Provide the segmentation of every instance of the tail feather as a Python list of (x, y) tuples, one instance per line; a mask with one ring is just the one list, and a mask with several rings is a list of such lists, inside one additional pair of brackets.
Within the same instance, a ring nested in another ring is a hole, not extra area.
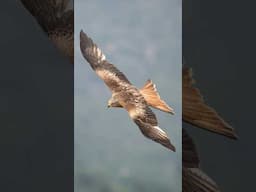
[(140, 93), (142, 94), (149, 106), (153, 107), (162, 111), (169, 113), (174, 114), (174, 113), (173, 109), (166, 104), (160, 97), (160, 96), (157, 91), (155, 84), (150, 80), (148, 80), (144, 86), (140, 89)]

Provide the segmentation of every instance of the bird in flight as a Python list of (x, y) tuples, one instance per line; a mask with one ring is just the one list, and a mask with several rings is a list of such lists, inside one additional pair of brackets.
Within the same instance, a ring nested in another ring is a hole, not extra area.
[[(193, 77), (192, 70), (191, 68), (185, 67), (183, 65), (182, 74), (183, 79), (182, 84), (182, 101), (183, 105), (182, 118), (184, 122), (188, 123), (203, 129), (228, 137), (232, 139), (237, 139), (237, 136), (232, 126), (227, 123), (216, 111), (216, 110), (209, 106), (205, 103), (200, 91), (195, 85), (195, 81)], [(213, 180), (205, 173), (201, 170), (200, 165), (200, 159), (194, 142), (188, 134), (184, 128), (182, 130), (182, 166), (183, 164), (182, 173), (182, 180), (183, 192), (195, 192), (199, 191), (206, 192), (220, 192), (220, 189), (214, 180)]]
[(112, 96), (108, 102), (108, 107), (121, 107), (127, 110), (130, 117), (137, 125), (144, 136), (160, 144), (173, 151), (175, 151), (175, 147), (170, 141), (166, 132), (161, 129), (158, 125), (156, 116), (150, 108), (153, 107), (162, 111), (172, 114), (174, 114), (173, 109), (166, 104), (160, 97), (156, 89), (156, 87), (151, 80), (148, 80), (142, 89), (138, 89), (130, 83), (130, 82), (122, 72), (118, 70), (115, 66), (107, 61), (105, 56), (102, 52), (92, 40), (82, 30), (80, 33), (80, 45), (81, 51), (84, 57), (88, 62), (92, 68), (96, 73), (105, 83), (112, 92)]
[(200, 162), (197, 150), (195, 145), (192, 139), (187, 133), (184, 128), (182, 131), (182, 191), (185, 192), (220, 192), (220, 190), (217, 184), (206, 174), (200, 169)]
[(187, 67), (183, 67), (182, 72), (182, 118), (184, 122), (191, 124), (204, 129), (218, 134), (223, 135), (232, 139), (237, 139), (237, 136), (234, 130), (231, 125), (230, 125), (225, 121), (221, 117), (216, 111), (216, 110), (209, 106), (205, 103), (202, 95), (201, 94), (199, 89), (194, 86), (195, 82), (195, 81), (192, 76), (192, 69)]
[(74, 38), (74, 17), (73, 4), (72, 6), (73, 1), (69, 0), (42, 0), (44, 1), (38, 0), (21, 0), (22, 5), (25, 7), (36, 20), (48, 37), (60, 51), (64, 55), (68, 57), (71, 63), (73, 63), (74, 57), (74, 42), (73, 44)]

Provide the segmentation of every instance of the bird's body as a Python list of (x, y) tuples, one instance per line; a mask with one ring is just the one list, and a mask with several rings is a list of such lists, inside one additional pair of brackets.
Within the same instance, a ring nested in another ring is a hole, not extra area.
[(107, 61), (105, 56), (97, 46), (85, 33), (81, 31), (80, 36), (80, 45), (81, 51), (84, 57), (95, 71), (98, 76), (102, 79), (112, 92), (112, 96), (108, 103), (108, 107), (121, 107), (127, 110), (130, 117), (137, 125), (144, 136), (157, 142), (171, 150), (175, 152), (175, 147), (171, 143), (166, 133), (160, 128), (158, 126), (157, 118), (149, 106), (151, 106), (158, 109), (169, 113), (173, 113), (173, 110), (162, 100), (157, 92), (155, 85), (153, 84), (151, 80), (148, 80), (142, 89), (138, 89), (133, 85), (130, 82), (122, 72), (118, 70), (115, 66)]

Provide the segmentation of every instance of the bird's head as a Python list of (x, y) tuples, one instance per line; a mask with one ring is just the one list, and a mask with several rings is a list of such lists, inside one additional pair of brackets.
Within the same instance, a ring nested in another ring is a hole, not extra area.
[(113, 107), (121, 107), (121, 106), (117, 98), (115, 97), (111, 97), (108, 102), (107, 108), (108, 106), (108, 108)]

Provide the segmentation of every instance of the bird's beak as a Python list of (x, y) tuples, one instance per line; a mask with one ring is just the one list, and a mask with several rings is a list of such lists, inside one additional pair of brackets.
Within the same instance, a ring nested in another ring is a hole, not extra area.
[(111, 106), (108, 104), (107, 107), (108, 108)]

